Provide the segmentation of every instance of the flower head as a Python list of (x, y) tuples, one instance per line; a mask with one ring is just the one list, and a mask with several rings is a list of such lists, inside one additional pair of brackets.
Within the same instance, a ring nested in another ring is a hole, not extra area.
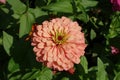
[(111, 53), (114, 54), (118, 54), (120, 52), (119, 49), (113, 46), (111, 46)]
[(86, 46), (85, 42), (84, 33), (81, 32), (81, 28), (76, 21), (75, 23), (68, 18), (64, 17), (61, 18), (56, 18), (49, 21), (45, 21), (41, 24), (43, 25), (39, 25), (36, 27), (36, 31), (33, 32), (32, 41), (31, 45), (34, 46), (33, 51), (35, 52), (36, 56), (36, 60), (39, 62), (43, 62), (46, 66), (55, 70), (61, 71), (66, 70), (64, 71), (68, 71), (74, 67), (74, 63), (79, 64), (80, 62), (80, 57), (84, 55), (85, 51), (84, 50)]
[(113, 7), (113, 11), (120, 11), (120, 0), (111, 0), (111, 3)]

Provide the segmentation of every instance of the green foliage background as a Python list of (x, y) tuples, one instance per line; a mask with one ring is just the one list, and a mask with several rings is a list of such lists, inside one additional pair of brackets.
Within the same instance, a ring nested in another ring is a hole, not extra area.
[[(112, 5), (111, 5), (109, 0), (7, 0), (7, 4), (0, 4), (0, 80), (120, 80), (120, 54), (113, 55), (111, 52), (111, 48), (109, 47), (113, 46), (119, 49), (120, 49), (120, 13), (119, 11), (115, 12), (112, 11)], [(82, 29), (85, 34), (86, 42), (88, 45), (86, 49), (86, 51), (85, 56), (81, 57), (81, 63), (77, 65), (75, 65), (75, 73), (73, 74), (64, 71), (62, 72), (58, 72), (55, 74), (52, 73), (52, 70), (42, 65), (42, 63), (38, 63), (35, 59), (35, 56), (29, 41), (25, 41), (26, 38), (31, 30), (31, 27), (33, 23), (37, 23), (41, 24), (44, 20), (48, 20), (55, 17), (61, 17), (64, 16), (71, 18), (73, 21), (77, 21), (82, 27)]]

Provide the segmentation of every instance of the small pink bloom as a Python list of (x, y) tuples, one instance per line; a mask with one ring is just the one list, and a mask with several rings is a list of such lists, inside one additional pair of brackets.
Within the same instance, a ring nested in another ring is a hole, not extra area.
[(6, 2), (6, 0), (0, 0), (0, 4), (1, 3), (5, 4)]
[(52, 70), (64, 71), (62, 70), (69, 71), (72, 73), (74, 72), (74, 70), (70, 70), (74, 68), (74, 63), (77, 64), (81, 63), (80, 62), (80, 57), (84, 55), (85, 51), (84, 51), (86, 47), (85, 41), (84, 34), (85, 33), (81, 32), (81, 28), (76, 21), (75, 23), (68, 18), (64, 17), (61, 18), (56, 18), (49, 21), (45, 21), (40, 25), (37, 26), (35, 31), (33, 33), (32, 41), (31, 45), (34, 46), (33, 51), (34, 51), (36, 55), (36, 59), (38, 62), (42, 62), (48, 67), (54, 69)]
[(111, 4), (112, 4), (113, 11), (120, 11), (120, 0), (111, 0)]
[(113, 46), (111, 46), (111, 53), (114, 54), (118, 54), (119, 53), (119, 49)]

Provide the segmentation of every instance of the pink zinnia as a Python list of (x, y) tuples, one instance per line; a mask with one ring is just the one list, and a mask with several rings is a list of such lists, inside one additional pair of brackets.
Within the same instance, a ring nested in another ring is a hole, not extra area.
[[(86, 46), (85, 42), (84, 33), (81, 32), (81, 28), (76, 21), (75, 23), (68, 18), (64, 17), (61, 18), (56, 18), (49, 21), (45, 21), (40, 25), (36, 26), (36, 31), (33, 32), (32, 42), (31, 45), (34, 46), (33, 51), (34, 51), (36, 55), (36, 59), (38, 62), (42, 62), (48, 67), (54, 69), (52, 70), (64, 71), (62, 70), (68, 71), (73, 69), (74, 65), (74, 63), (79, 64), (80, 62), (80, 57), (84, 55), (85, 51), (84, 51)], [(73, 70), (72, 72), (74, 72)]]
[(113, 11), (120, 11), (120, 0), (111, 0), (111, 3), (113, 7)]
[(118, 54), (119, 53), (119, 49), (113, 46), (111, 46), (111, 53), (114, 54)]
[(5, 4), (6, 2), (6, 0), (0, 0), (0, 4), (1, 3)]

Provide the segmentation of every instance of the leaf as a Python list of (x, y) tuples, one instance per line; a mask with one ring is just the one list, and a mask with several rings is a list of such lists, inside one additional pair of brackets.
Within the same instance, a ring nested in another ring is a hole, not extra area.
[(118, 35), (117, 32), (112, 29), (109, 29), (109, 30), (108, 38), (114, 38)]
[(12, 57), (9, 61), (8, 66), (8, 70), (11, 72), (15, 72), (13, 71), (19, 70), (19, 64), (15, 63)]
[(82, 4), (84, 8), (88, 9), (92, 7), (95, 7), (98, 3), (98, 1), (90, 0), (82, 0), (81, 4)]
[(8, 14), (9, 13), (9, 9), (5, 8), (6, 7), (1, 7), (1, 11), (2, 10), (6, 13)]
[(119, 15), (115, 15), (117, 16), (114, 16), (110, 25), (109, 33), (108, 36), (109, 38), (113, 38), (119, 35), (120, 35), (120, 16)]
[(81, 60), (80, 64), (81, 64), (85, 71), (85, 73), (88, 73), (88, 64), (87, 60), (85, 56), (83, 56), (79, 59)]
[(34, 9), (29, 9), (29, 11), (35, 15), (35, 18), (42, 17), (40, 16), (48, 15), (47, 12), (42, 11), (41, 8), (37, 7)]
[(22, 74), (17, 74), (17, 75), (11, 77), (7, 80), (19, 80)]
[(10, 74), (8, 74), (8, 79), (11, 80), (15, 80), (20, 78), (22, 74), (19, 73), (20, 70), (19, 65), (20, 64), (15, 63), (14, 59), (12, 57), (9, 61), (8, 66), (8, 72), (9, 70)]
[[(78, 10), (77, 11), (78, 13), (76, 17), (80, 20), (85, 22), (86, 24), (89, 20), (89, 17), (86, 12), (85, 8), (83, 6), (80, 2), (76, 2), (76, 6)], [(82, 13), (81, 14), (81, 12), (82, 12)]]
[(118, 72), (114, 78), (114, 80), (120, 80), (120, 72)]
[(38, 78), (38, 80), (52, 80), (52, 71), (50, 69), (46, 68), (42, 70), (41, 74)]
[(32, 71), (25, 74), (21, 79), (24, 80), (28, 79), (29, 80), (37, 79), (40, 80), (51, 80), (52, 78), (52, 74), (51, 70), (47, 69), (49, 68), (44, 68), (42, 71), (38, 70), (32, 70)]
[(26, 13), (22, 15), (20, 19), (20, 23), (19, 36), (20, 38), (29, 33), (31, 29), (32, 25), (34, 22), (34, 17), (30, 12), (26, 12)]
[(96, 34), (94, 30), (92, 29), (91, 28), (90, 35), (90, 39), (93, 40), (96, 36)]
[(31, 80), (35, 79), (40, 76), (41, 73), (39, 69), (38, 71), (37, 71), (27, 79)]
[(13, 42), (13, 37), (7, 33), (3, 31), (3, 46), (8, 55), (10, 56), (10, 50), (12, 46)]
[(103, 63), (99, 57), (97, 60), (97, 65), (98, 63), (97, 67), (98, 66), (97, 79), (98, 80), (108, 80), (107, 72), (105, 71), (105, 67)]
[(24, 80), (28, 80), (26, 79), (31, 80), (35, 79), (41, 75), (41, 74), (40, 70), (32, 70), (32, 71), (25, 74), (21, 79)]
[(12, 6), (12, 10), (17, 14), (21, 14), (25, 12), (27, 7), (25, 6), (27, 5), (23, 4), (20, 0), (7, 0), (8, 3)]
[(71, 5), (70, 0), (64, 0), (54, 3), (52, 3), (46, 6), (42, 7), (42, 9), (53, 11), (61, 12), (68, 13), (73, 13), (72, 4)]
[(81, 14), (76, 15), (78, 16), (76, 17), (80, 20), (85, 22), (86, 24), (89, 20), (89, 17), (88, 16), (85, 12)]
[(69, 78), (65, 77), (64, 77), (60, 80), (69, 80)]

